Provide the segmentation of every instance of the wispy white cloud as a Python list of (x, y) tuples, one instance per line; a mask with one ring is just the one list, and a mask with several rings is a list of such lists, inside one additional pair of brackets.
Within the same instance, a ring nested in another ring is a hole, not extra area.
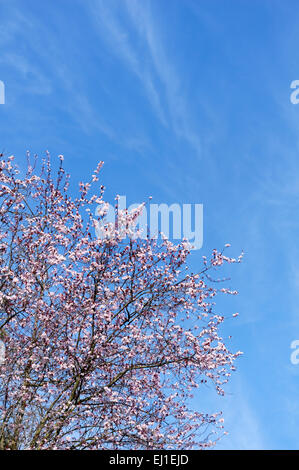
[[(99, 114), (84, 91), (83, 87), (79, 88), (81, 77), (74, 73), (72, 62), (67, 60), (67, 55), (64, 49), (60, 47), (57, 38), (49, 33), (47, 29), (37, 16), (31, 11), (23, 11), (21, 14), (13, 4), (6, 11), (7, 20), (4, 27), (0, 32), (0, 45), (3, 51), (0, 57), (0, 66), (8, 70), (12, 69), (11, 80), (7, 85), (10, 98), (7, 103), (8, 106), (22, 100), (23, 95), (27, 93), (34, 95), (49, 95), (60, 92), (64, 99), (59, 101), (58, 107), (70, 115), (72, 119), (82, 131), (88, 134), (92, 131), (99, 131), (113, 141), (117, 139), (113, 129)], [(16, 52), (15, 43), (19, 36), (23, 39), (27, 53)], [(31, 118), (39, 119), (40, 109), (33, 106), (31, 110)], [(37, 41), (35, 37), (41, 37), (42, 41)], [(24, 30), (27, 34), (24, 40)]]
[(91, 6), (92, 15), (98, 26), (98, 29), (103, 39), (107, 42), (111, 49), (126, 65), (138, 78), (142, 83), (145, 88), (148, 98), (160, 121), (163, 125), (167, 125), (165, 114), (162, 108), (159, 95), (150, 72), (144, 63), (140, 59), (132, 40), (130, 40), (128, 33), (121, 21), (117, 17), (116, 9), (112, 7), (113, 2), (108, 3), (99, 0), (90, 4)]
[[(150, 2), (140, 2), (133, 0), (124, 0), (124, 2), (105, 2), (99, 0), (90, 4), (93, 17), (96, 21), (100, 35), (106, 42), (114, 53), (140, 81), (146, 92), (148, 99), (160, 122), (163, 126), (172, 128), (177, 138), (181, 138), (187, 141), (199, 154), (201, 146), (201, 142), (193, 119), (189, 110), (188, 101), (185, 96), (181, 77), (174, 63), (169, 57), (169, 53), (162, 40), (158, 25), (152, 11)], [(125, 15), (120, 15), (121, 6), (125, 6)]]
[(146, 41), (148, 48), (155, 70), (163, 85), (166, 95), (171, 120), (176, 134), (189, 142), (198, 152), (201, 145), (198, 133), (193, 130), (194, 125), (188, 109), (188, 103), (184, 95), (181, 78), (174, 64), (170, 61), (168, 52), (165, 47), (161, 39), (157, 24), (154, 20), (150, 7), (150, 3), (142, 4), (135, 0), (126, 0), (127, 7), (135, 26), (139, 33)]
[(7, 103), (8, 107), (14, 101), (16, 101), (16, 95), (27, 93), (41, 95), (46, 95), (51, 93), (52, 89), (51, 82), (45, 73), (35, 64), (22, 54), (16, 51), (15, 43), (24, 33), (24, 31), (28, 31), (27, 41), (30, 42), (30, 32), (34, 27), (29, 15), (22, 14), (13, 4), (3, 12), (6, 20), (1, 26), (0, 37), (0, 45), (2, 52), (0, 59), (0, 64), (1, 68), (7, 68), (13, 71), (12, 78), (15, 74), (19, 79), (13, 79), (14, 95), (10, 94), (10, 99)]
[(0, 65), (4, 65), (13, 69), (17, 72), (22, 79), (18, 88), (28, 93), (39, 95), (49, 95), (52, 91), (52, 86), (51, 82), (47, 76), (36, 66), (28, 61), (24, 56), (10, 52), (3, 54), (0, 58)]

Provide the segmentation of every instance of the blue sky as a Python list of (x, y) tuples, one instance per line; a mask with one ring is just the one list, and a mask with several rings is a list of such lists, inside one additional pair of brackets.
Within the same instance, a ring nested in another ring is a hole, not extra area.
[(220, 399), (209, 388), (194, 400), (198, 409), (223, 410), (228, 435), (216, 447), (228, 449), (295, 449), (299, 446), (297, 429), (299, 418), (298, 387), (299, 367), (290, 363), (290, 343), (299, 337), (298, 203), (299, 199), (299, 106), (290, 102), (291, 82), (299, 78), (299, 23), (298, 2), (294, 0), (88, 0), (25, 1), (0, 0), (0, 79), (5, 83), (6, 101), (0, 108), (0, 149), (17, 157), (18, 162), (24, 161), (26, 150), (40, 154), (48, 149), (53, 156), (63, 154), (74, 183), (87, 179), (99, 160), (106, 161), (102, 175), (108, 200), (118, 194), (126, 195), (129, 203), (146, 200), (150, 194), (157, 203), (202, 203), (204, 207), (204, 242), (202, 250), (192, 252), (191, 263), (194, 269), (200, 265), (201, 257), (229, 242), (234, 257), (244, 250), (246, 254), (243, 263), (228, 270), (232, 279), (229, 284), (240, 291), (239, 297), (218, 300), (217, 309), (226, 313), (238, 311), (241, 316), (227, 324), (225, 334), (233, 334), (232, 347), (245, 352), (224, 397)]

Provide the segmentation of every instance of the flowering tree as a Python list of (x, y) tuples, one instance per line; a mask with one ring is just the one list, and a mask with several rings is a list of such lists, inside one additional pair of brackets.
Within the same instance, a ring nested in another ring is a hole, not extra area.
[[(209, 415), (190, 410), (187, 405), (192, 391), (208, 381), (215, 386), (218, 393), (223, 394), (222, 385), (227, 381), (238, 353), (230, 353), (220, 336), (219, 327), (225, 318), (212, 312), (212, 299), (218, 291), (212, 284), (208, 272), (226, 262), (240, 262), (214, 250), (210, 262), (205, 259), (201, 272), (189, 275), (185, 265), (189, 251), (185, 242), (176, 246), (168, 241), (130, 239), (121, 237), (116, 228), (113, 237), (99, 238), (95, 236), (95, 221), (91, 214), (92, 205), (103, 203), (103, 186), (94, 197), (89, 195), (91, 183), (97, 183), (101, 164), (97, 168), (89, 184), (81, 184), (77, 199), (69, 196), (69, 178), (63, 170), (62, 155), (58, 172), (53, 176), (49, 155), (37, 171), (36, 159), (22, 179), (12, 157), (2, 157), (0, 163), (0, 334), (6, 349), (5, 361), (0, 366), (0, 449), (181, 449), (210, 447), (223, 427), (220, 414)], [(136, 220), (136, 214), (118, 214), (126, 219), (126, 229), (131, 230)], [(225, 292), (235, 294), (226, 289), (219, 289)]]

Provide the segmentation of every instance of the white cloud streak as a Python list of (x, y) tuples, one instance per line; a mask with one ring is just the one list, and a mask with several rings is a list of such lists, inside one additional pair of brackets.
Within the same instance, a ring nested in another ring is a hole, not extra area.
[[(121, 3), (112, 1), (108, 3), (100, 0), (90, 3), (92, 15), (95, 20), (100, 34), (111, 50), (139, 80), (144, 88), (148, 99), (160, 122), (163, 126), (172, 128), (176, 137), (187, 141), (199, 155), (201, 144), (198, 132), (194, 131), (194, 121), (188, 108), (188, 102), (184, 94), (181, 78), (174, 64), (169, 58), (169, 54), (161, 38), (158, 27), (152, 12), (150, 2), (140, 2), (133, 0), (125, 0)], [(125, 5), (126, 21), (119, 15), (122, 5)], [(130, 31), (137, 37), (138, 41), (129, 36)]]

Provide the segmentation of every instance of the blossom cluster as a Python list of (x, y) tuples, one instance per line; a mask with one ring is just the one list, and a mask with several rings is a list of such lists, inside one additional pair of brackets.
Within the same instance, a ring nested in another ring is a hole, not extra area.
[(215, 250), (198, 273), (192, 274), (187, 270), (188, 245), (183, 242), (175, 246), (168, 240), (112, 238), (99, 240), (94, 234), (95, 223), (90, 210), (94, 204), (104, 203), (102, 186), (90, 197), (90, 187), (98, 182), (102, 162), (97, 166), (90, 183), (80, 183), (78, 197), (70, 197), (69, 176), (65, 172), (61, 155), (57, 172), (53, 172), (49, 154), (39, 167), (37, 159), (28, 163), (27, 173), (22, 178), (12, 156), (0, 160), (0, 335), (6, 350), (5, 361), (0, 364), (0, 449), (169, 449), (205, 448), (213, 445), (223, 430), (223, 418), (219, 413), (207, 414), (189, 409), (190, 397), (195, 390), (209, 382), (221, 395), (240, 352), (231, 352), (220, 335), (219, 329), (224, 320), (223, 316), (213, 313), (214, 298), (218, 291), (207, 273), (225, 263), (240, 262)]

